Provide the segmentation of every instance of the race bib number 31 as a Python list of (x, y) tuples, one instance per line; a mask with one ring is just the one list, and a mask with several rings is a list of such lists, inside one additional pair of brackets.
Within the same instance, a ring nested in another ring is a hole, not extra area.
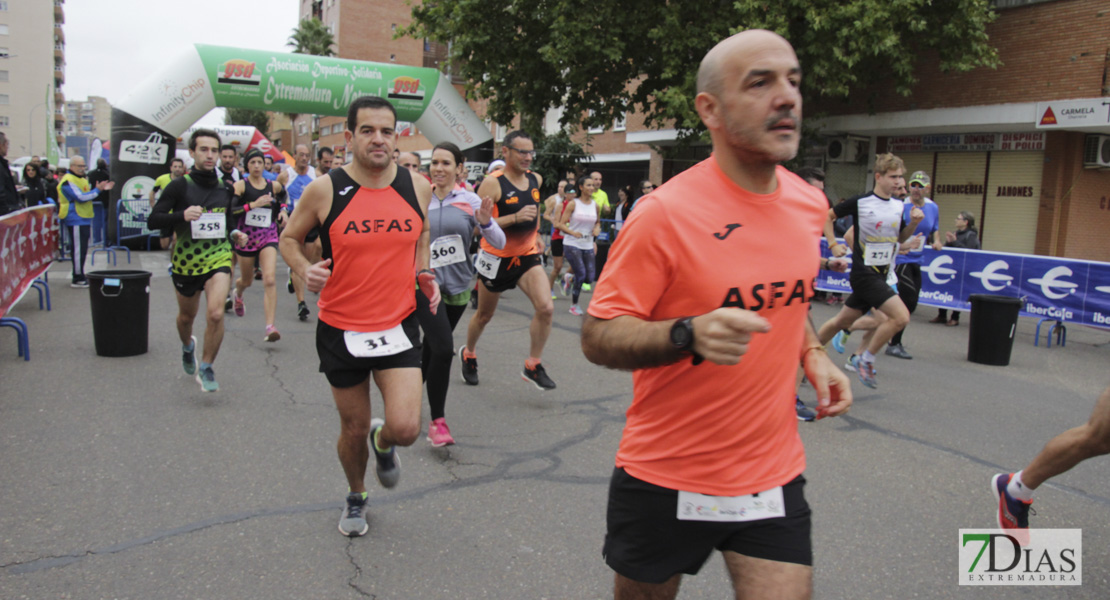
[(204, 213), (196, 220), (191, 222), (191, 233), (193, 239), (221, 239), (226, 237), (226, 215), (223, 213), (213, 213)]
[(752, 495), (734, 497), (710, 496), (684, 491), (678, 492), (678, 508), (677, 519), (682, 520), (722, 522), (744, 522), (785, 516), (785, 511), (782, 487), (778, 487)]
[(392, 356), (414, 347), (400, 324), (389, 330), (374, 332), (358, 332), (344, 331), (344, 340), (348, 350), (352, 356), (361, 357), (377, 357)]

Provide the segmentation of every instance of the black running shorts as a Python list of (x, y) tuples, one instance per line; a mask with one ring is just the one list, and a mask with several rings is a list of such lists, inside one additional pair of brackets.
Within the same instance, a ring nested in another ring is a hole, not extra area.
[(541, 264), (541, 256), (536, 253), (522, 256), (502, 258), (495, 277), (491, 279), (479, 274), (478, 277), (482, 284), (491, 292), (500, 293), (515, 288), (520, 278), (530, 269)]
[(846, 306), (864, 313), (868, 312), (871, 308), (877, 309), (890, 298), (897, 296), (896, 292), (886, 281), (886, 274), (879, 275), (869, 269), (858, 274), (855, 270), (851, 273), (850, 280), (852, 292), (845, 301)]
[(714, 550), (731, 551), (750, 557), (811, 566), (812, 558), (810, 509), (803, 493), (805, 478), (800, 475), (782, 487), (785, 517), (732, 523), (678, 520), (678, 492), (637, 479), (618, 467), (611, 477), (607, 514), (607, 530), (603, 550), (606, 563), (620, 575), (643, 583), (662, 583), (679, 573), (695, 575)]
[(550, 242), (551, 253), (552, 257), (564, 257), (563, 246), (563, 238), (558, 239), (551, 239)]
[(171, 278), (176, 291), (181, 295), (185, 297), (192, 297), (199, 291), (203, 290), (208, 280), (218, 273), (225, 273), (230, 275), (231, 271), (230, 267), (220, 267), (208, 272), (194, 276), (180, 275), (175, 273), (171, 273)]
[(319, 371), (325, 374), (330, 384), (337, 388), (349, 388), (364, 382), (372, 371), (402, 368), (421, 368), (421, 347), (418, 322), (415, 311), (402, 321), (403, 330), (412, 344), (412, 348), (391, 356), (379, 357), (358, 357), (351, 355), (344, 340), (344, 331), (319, 320), (316, 335), (316, 343), (320, 364)]

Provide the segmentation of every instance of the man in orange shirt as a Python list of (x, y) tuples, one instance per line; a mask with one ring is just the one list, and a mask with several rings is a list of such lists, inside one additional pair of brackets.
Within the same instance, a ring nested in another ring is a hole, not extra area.
[(819, 258), (818, 240), (826, 220), (826, 198), (778, 163), (796, 155), (801, 128), (800, 66), (789, 42), (774, 33), (753, 29), (723, 40), (705, 56), (698, 71), (696, 109), (711, 134), (714, 154), (640, 200), (611, 251), (582, 330), (582, 346), (588, 360), (612, 368), (633, 370), (634, 393), (611, 481), (604, 556), (616, 573), (615, 598), (675, 598), (683, 573), (695, 574), (715, 548), (722, 551), (737, 596), (800, 599), (811, 596), (810, 511), (803, 495), (805, 460), (794, 410), (794, 370), (801, 363), (817, 394), (819, 417), (842, 415), (852, 403), (849, 382), (824, 353), (807, 315)]

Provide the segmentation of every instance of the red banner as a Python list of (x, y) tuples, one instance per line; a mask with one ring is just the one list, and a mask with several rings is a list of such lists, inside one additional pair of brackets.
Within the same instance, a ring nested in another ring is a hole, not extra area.
[(42, 275), (52, 263), (54, 254), (58, 246), (58, 231), (55, 214), (56, 207), (51, 204), (19, 211), (0, 217), (0, 316), (5, 315), (27, 290), (35, 279)]

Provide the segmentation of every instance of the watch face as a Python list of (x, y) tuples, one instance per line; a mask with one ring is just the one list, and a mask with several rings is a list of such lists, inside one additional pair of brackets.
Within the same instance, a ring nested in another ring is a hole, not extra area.
[(679, 321), (674, 324), (670, 332), (670, 335), (672, 344), (679, 348), (684, 348), (690, 343), (691, 337), (688, 322)]

